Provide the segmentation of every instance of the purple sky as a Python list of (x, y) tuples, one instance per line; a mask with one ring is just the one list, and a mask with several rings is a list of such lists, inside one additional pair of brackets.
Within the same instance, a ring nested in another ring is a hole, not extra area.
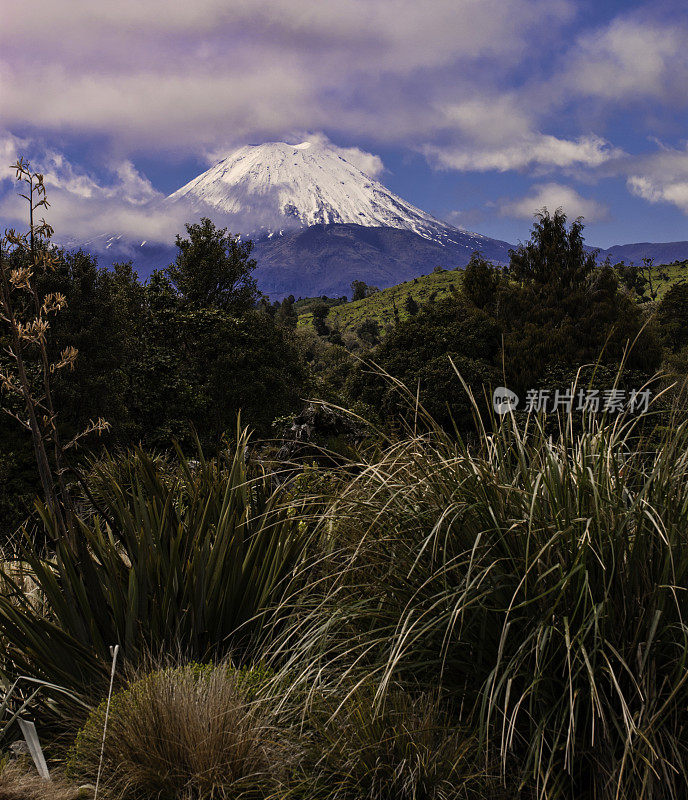
[[(63, 235), (86, 236), (115, 229), (169, 241), (169, 226), (141, 210), (147, 202), (178, 187), (237, 145), (318, 135), (354, 152), (360, 163), (408, 200), (456, 224), (511, 241), (526, 238), (534, 210), (544, 205), (586, 217), (589, 242), (603, 246), (626, 241), (688, 239), (688, 151), (686, 143), (688, 100), (688, 10), (684, 2), (621, 3), (616, 0), (265, 0), (119, 0), (111, 3), (88, 0), (36, 0), (30, 5), (0, 0), (0, 164), (9, 164), (21, 152), (47, 173), (53, 205), (48, 218)], [(10, 170), (0, 173), (0, 218), (11, 224), (17, 212)]]

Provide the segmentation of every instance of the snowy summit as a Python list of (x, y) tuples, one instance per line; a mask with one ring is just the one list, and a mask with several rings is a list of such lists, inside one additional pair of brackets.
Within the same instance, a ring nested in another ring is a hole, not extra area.
[(317, 224), (355, 224), (371, 227), (391, 227), (411, 231), (427, 238), (439, 241), (455, 237), (456, 229), (438, 220), (399, 197), (344, 158), (337, 149), (326, 144), (306, 142), (294, 145), (282, 142), (272, 142), (240, 148), (175, 192), (166, 199), (168, 203), (185, 203), (189, 209), (197, 213), (207, 210), (235, 216), (242, 220), (244, 229), (255, 221), (251, 231), (268, 229), (274, 232), (291, 227), (305, 227)]

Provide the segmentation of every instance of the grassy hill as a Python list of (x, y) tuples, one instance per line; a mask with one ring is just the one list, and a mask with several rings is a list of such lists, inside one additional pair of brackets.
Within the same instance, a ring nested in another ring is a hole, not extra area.
[(659, 269), (665, 270), (668, 277), (668, 281), (660, 284), (658, 288), (658, 299), (661, 299), (671, 287), (677, 283), (688, 280), (688, 260), (684, 261), (676, 262), (666, 265), (662, 265)]
[[(336, 325), (341, 333), (355, 329), (366, 319), (375, 319), (383, 328), (394, 323), (394, 304), (401, 320), (408, 316), (404, 308), (405, 299), (411, 295), (420, 306), (434, 296), (439, 299), (460, 288), (463, 280), (463, 269), (434, 272), (399, 284), (376, 293), (362, 300), (332, 306), (327, 319), (329, 325)], [(669, 280), (658, 284), (658, 299), (661, 299), (671, 286), (688, 279), (688, 260), (655, 268), (665, 272)], [(299, 326), (311, 324), (312, 314), (308, 311), (299, 314)], [(311, 301), (298, 301), (307, 307)]]
[[(460, 288), (463, 278), (463, 269), (433, 272), (380, 291), (364, 299), (332, 307), (327, 319), (329, 325), (337, 325), (342, 333), (350, 329), (354, 329), (366, 319), (374, 319), (383, 327), (394, 322), (394, 305), (396, 305), (401, 320), (408, 316), (404, 308), (405, 299), (410, 295), (421, 305), (429, 300), (433, 295), (438, 299)], [(311, 325), (312, 314), (307, 312), (299, 315), (299, 325)]]

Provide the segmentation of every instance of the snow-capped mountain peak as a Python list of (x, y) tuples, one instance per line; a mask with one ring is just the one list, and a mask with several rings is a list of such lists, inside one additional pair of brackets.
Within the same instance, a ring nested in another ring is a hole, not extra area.
[(286, 228), (305, 227), (317, 224), (356, 224), (371, 227), (390, 227), (413, 231), (426, 238), (442, 240), (457, 233), (456, 229), (438, 220), (399, 197), (344, 158), (337, 149), (327, 144), (306, 141), (299, 144), (276, 142), (241, 147), (168, 197), (166, 202), (172, 204), (182, 203), (196, 213), (211, 212), (236, 217), (244, 233), (254, 233), (259, 230), (275, 233)]

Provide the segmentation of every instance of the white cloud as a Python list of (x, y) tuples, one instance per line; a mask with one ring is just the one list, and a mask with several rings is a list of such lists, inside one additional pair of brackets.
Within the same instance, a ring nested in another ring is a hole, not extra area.
[(622, 153), (602, 137), (590, 134), (573, 139), (558, 137), (538, 130), (538, 115), (515, 91), (490, 94), (440, 106), (441, 130), (445, 140), (442, 144), (426, 144), (421, 149), (434, 167), (443, 169), (505, 172), (515, 170), (537, 169), (543, 171), (576, 167), (595, 168)]
[(648, 176), (630, 176), (627, 182), (628, 187), (632, 193), (652, 203), (665, 202), (675, 205), (688, 215), (688, 178), (671, 180), (666, 182), (658, 181)]
[[(173, 242), (175, 232), (183, 229), (183, 216), (181, 210), (170, 209), (162, 214), (155, 203), (164, 197), (153, 188), (149, 181), (137, 171), (131, 162), (126, 160), (111, 164), (104, 179), (99, 179), (73, 164), (62, 154), (32, 141), (5, 134), (0, 136), (0, 156), (10, 156), (9, 165), (21, 153), (42, 171), (50, 205), (48, 209), (41, 209), (41, 214), (55, 229), (57, 242), (74, 239), (86, 239), (102, 233), (122, 233), (155, 241)], [(26, 201), (20, 198), (14, 187), (5, 183), (5, 191), (0, 198), (0, 215), (4, 223), (21, 229), (26, 226)], [(1, 177), (14, 181), (14, 174), (9, 168), (0, 171)]]
[(313, 133), (297, 137), (302, 140), (325, 145), (334, 150), (343, 158), (350, 163), (372, 178), (379, 178), (385, 170), (385, 166), (379, 156), (357, 147), (341, 147), (333, 144), (327, 136), (321, 133)]
[[(298, 132), (286, 138), (289, 144), (296, 144), (307, 141), (313, 144), (322, 144), (335, 151), (342, 157), (372, 178), (379, 178), (385, 171), (385, 166), (379, 156), (357, 147), (342, 147), (334, 144), (324, 132)], [(213, 165), (224, 159), (235, 149), (235, 145), (228, 144), (222, 147), (214, 147), (206, 152), (205, 157), (207, 163)]]
[(125, 154), (134, 150), (187, 152), (282, 137), (291, 130), (326, 130), (332, 134), (418, 143), (430, 137), (439, 120), (432, 110), (435, 99), (445, 91), (482, 91), (498, 73), (530, 56), (529, 42), (535, 36), (552, 37), (572, 15), (573, 0), (345, 0), (333, 4), (314, 0), (198, 0), (192, 4), (163, 0), (120, 0), (116, 3), (94, 3), (89, 0), (35, 0), (30, 17), (19, 8), (8, 8), (0, 32), (0, 75), (4, 125), (10, 129), (110, 137)]
[(583, 198), (574, 188), (554, 182), (534, 185), (532, 193), (527, 196), (514, 200), (504, 201), (500, 206), (501, 215), (523, 219), (532, 219), (536, 212), (546, 207), (551, 213), (560, 207), (571, 220), (583, 216), (587, 222), (594, 222), (603, 221), (609, 218), (609, 209), (603, 204), (591, 198)]
[(667, 21), (648, 18), (647, 13), (636, 13), (613, 19), (607, 26), (582, 36), (565, 56), (566, 70), (552, 83), (559, 84), (563, 92), (574, 92), (580, 96), (598, 98), (616, 104), (650, 97), (655, 102), (678, 98), (685, 104), (685, 87), (688, 76), (688, 28), (678, 20)]
[(10, 165), (15, 164), (23, 153), (28, 143), (26, 140), (15, 136), (8, 132), (4, 132), (0, 131), (0, 182), (14, 179), (14, 172), (10, 169)]
[[(520, 52), (526, 45), (526, 32), (570, 20), (574, 9), (571, 0), (428, 0), (424, 4), (413, 0), (339, 0), (338, 4), (312, 0), (197, 0), (193, 4), (166, 0), (120, 0), (115, 4), (94, 3), (89, 0), (34, 0), (34, 14), (28, 17), (19, 7), (7, 10), (4, 28), (8, 45), (25, 37), (73, 62), (79, 62), (84, 54), (100, 53), (101, 64), (138, 65), (145, 60), (145, 47), (178, 47), (180, 56), (189, 50), (198, 59), (212, 60), (223, 48), (223, 36), (238, 48), (247, 40), (270, 42), (275, 51), (291, 51), (306, 55), (310, 49), (321, 61), (325, 73), (331, 61), (356, 54), (359, 60), (345, 64), (350, 71), (369, 67), (406, 70), (455, 61), (457, 56), (471, 58), (491, 54), (506, 58)], [(122, 49), (123, 35), (127, 37), (128, 48)]]
[(627, 182), (628, 189), (635, 195), (653, 203), (665, 202), (674, 205), (688, 215), (688, 144), (682, 149), (670, 148), (661, 146), (657, 152), (642, 158), (635, 159), (631, 166)]
[(585, 136), (575, 140), (561, 139), (551, 135), (533, 132), (512, 140), (493, 144), (487, 147), (477, 141), (442, 147), (430, 145), (424, 147), (423, 151), (433, 165), (440, 169), (487, 171), (494, 170), (502, 172), (537, 167), (551, 168), (596, 167), (620, 155), (620, 151), (612, 147), (608, 141), (596, 136)]

